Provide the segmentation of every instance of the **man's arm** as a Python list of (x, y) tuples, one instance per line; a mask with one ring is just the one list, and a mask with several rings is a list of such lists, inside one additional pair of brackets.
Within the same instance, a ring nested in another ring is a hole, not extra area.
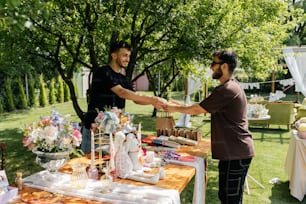
[(186, 114), (196, 115), (204, 113), (207, 113), (207, 111), (202, 107), (198, 104), (187, 105), (174, 103), (169, 102), (166, 106), (163, 107), (165, 111), (170, 112), (178, 112)]
[(151, 96), (149, 96), (138, 94), (130, 90), (124, 88), (120, 85), (118, 85), (111, 88), (111, 89), (115, 94), (121, 98), (128, 99), (126, 100), (131, 100), (137, 104), (143, 105), (147, 105), (151, 104), (152, 105), (157, 109), (163, 108), (162, 107), (168, 102), (164, 99), (159, 97)]

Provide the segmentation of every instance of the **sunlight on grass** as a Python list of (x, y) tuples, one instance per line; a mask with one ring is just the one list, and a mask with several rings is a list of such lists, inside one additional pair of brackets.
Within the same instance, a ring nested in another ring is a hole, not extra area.
[[(285, 160), (291, 133), (286, 130), (286, 127), (276, 127), (272, 130), (266, 129), (251, 129), (254, 137), (255, 147), (255, 156), (250, 167), (249, 173), (265, 187), (265, 189), (260, 188), (256, 183), (249, 179), (250, 195), (244, 194), (243, 204), (264, 204), (268, 203), (277, 204), (306, 203), (306, 198), (303, 202), (299, 202), (290, 195), (288, 187), (288, 179), (284, 169)], [(22, 130), (25, 124), (36, 120), (41, 116), (50, 115), (50, 111), (54, 109), (63, 114), (70, 114), (74, 121), (79, 121), (74, 110), (71, 102), (57, 104), (43, 108), (35, 108), (27, 110), (10, 113), (1, 114), (0, 121), (0, 140), (7, 142), (7, 172), (10, 183), (14, 182), (15, 175), (16, 171), (22, 171), (25, 177), (42, 169), (35, 162), (35, 155), (22, 146), (22, 141), (23, 135)], [(134, 124), (142, 123), (143, 131), (144, 134), (155, 134), (155, 118), (152, 118), (153, 107), (148, 105), (145, 106), (137, 105), (128, 100), (125, 111), (135, 115)], [(211, 155), (208, 156), (208, 182), (206, 194), (206, 204), (219, 204), (218, 197), (218, 169), (217, 167), (218, 161), (211, 159)], [(210, 115), (200, 115), (191, 117), (191, 121), (193, 129), (201, 130), (204, 138), (210, 138)], [(193, 179), (181, 194), (182, 204), (187, 204), (192, 203), (193, 185)], [(280, 178), (282, 184), (274, 185), (268, 184), (272, 178)], [(183, 102), (182, 94), (173, 93), (172, 97)], [(86, 111), (86, 103), (85, 99), (80, 99), (79, 102), (83, 110)], [(173, 113), (175, 120), (179, 119), (180, 113)], [(141, 92), (151, 95), (152, 93)]]

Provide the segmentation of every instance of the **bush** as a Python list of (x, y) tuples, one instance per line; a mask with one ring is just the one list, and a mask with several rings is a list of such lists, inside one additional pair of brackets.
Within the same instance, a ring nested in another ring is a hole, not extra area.
[(2, 101), (2, 97), (0, 93), (0, 113), (3, 113), (4, 111), (3, 102)]
[(23, 82), (21, 78), (19, 76), (18, 81), (18, 101), (16, 103), (17, 108), (20, 109), (26, 109), (27, 107), (27, 99), (25, 93)]
[(49, 91), (49, 104), (53, 104), (56, 102), (56, 98), (55, 85), (55, 81), (53, 77), (50, 82)]
[(41, 107), (45, 107), (48, 103), (46, 102), (48, 102), (47, 97), (45, 86), (44, 79), (43, 80), (43, 76), (41, 73), (40, 78), (40, 82), (39, 86), (40, 84), (39, 91), (40, 89), (39, 96), (39, 103)]
[(35, 81), (32, 75), (29, 75), (29, 96), (28, 105), (31, 107), (36, 106), (36, 102), (35, 87)]
[(64, 102), (68, 102), (70, 99), (70, 93), (68, 85), (65, 83), (64, 84)]
[(58, 86), (57, 89), (58, 90), (57, 95), (57, 99), (58, 103), (60, 103), (64, 102), (64, 90), (63, 81), (60, 75), (59, 75), (57, 79), (57, 83), (58, 81), (57, 86)]
[(8, 78), (5, 80), (5, 84), (4, 87), (5, 85), (6, 101), (6, 110), (9, 111), (14, 111), (16, 109), (15, 106), (14, 102), (13, 97), (12, 87), (11, 86), (12, 82), (10, 78)]

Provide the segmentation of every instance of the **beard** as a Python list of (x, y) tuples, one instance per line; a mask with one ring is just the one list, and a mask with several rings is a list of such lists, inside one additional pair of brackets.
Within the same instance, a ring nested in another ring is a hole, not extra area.
[(219, 67), (214, 73), (213, 71), (212, 78), (215, 79), (220, 79), (222, 77), (223, 73), (221, 69), (221, 66), (219, 66)]
[(120, 59), (117, 59), (116, 62), (119, 66), (121, 68), (126, 68), (128, 66), (128, 62), (121, 61)]

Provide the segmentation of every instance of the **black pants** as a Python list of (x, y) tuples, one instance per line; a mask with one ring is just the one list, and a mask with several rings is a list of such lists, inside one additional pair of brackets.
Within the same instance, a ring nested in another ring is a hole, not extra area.
[(248, 158), (250, 159), (234, 160), (227, 160), (229, 161), (220, 160), (218, 165), (219, 171), (219, 190), (218, 195), (220, 200), (222, 204), (242, 204), (242, 200), (245, 180), (252, 158)]

